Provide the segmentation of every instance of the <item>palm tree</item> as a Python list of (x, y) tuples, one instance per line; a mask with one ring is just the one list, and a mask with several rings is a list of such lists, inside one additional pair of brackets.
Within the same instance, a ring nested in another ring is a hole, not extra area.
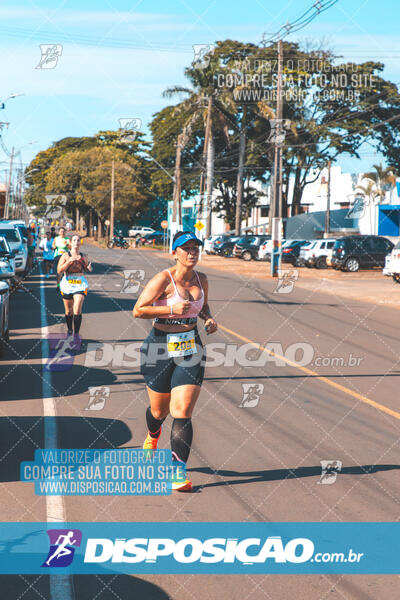
[[(179, 152), (179, 161), (181, 152), (188, 142), (193, 128), (201, 122), (204, 126), (204, 139), (202, 160), (200, 166), (200, 183), (199, 187), (200, 201), (200, 207), (199, 214), (205, 212), (207, 216), (206, 237), (211, 234), (211, 215), (212, 209), (211, 205), (214, 177), (214, 130), (220, 122), (228, 144), (229, 140), (227, 133), (227, 123), (224, 116), (226, 109), (209, 91), (198, 90), (177, 86), (166, 89), (162, 96), (171, 97), (177, 94), (185, 93), (188, 97), (176, 107), (176, 111), (187, 115), (184, 125), (181, 142), (177, 144), (177, 160)], [(179, 190), (173, 204), (179, 203)], [(180, 183), (176, 181), (176, 189), (178, 190)], [(205, 186), (206, 179), (206, 199), (204, 198)], [(204, 176), (206, 166), (206, 178)]]

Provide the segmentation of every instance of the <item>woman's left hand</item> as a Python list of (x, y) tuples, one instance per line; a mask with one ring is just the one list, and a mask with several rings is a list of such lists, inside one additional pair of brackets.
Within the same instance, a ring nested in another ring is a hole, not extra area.
[(206, 320), (204, 324), (205, 328), (207, 334), (210, 334), (216, 332), (218, 328), (217, 322), (211, 317)]

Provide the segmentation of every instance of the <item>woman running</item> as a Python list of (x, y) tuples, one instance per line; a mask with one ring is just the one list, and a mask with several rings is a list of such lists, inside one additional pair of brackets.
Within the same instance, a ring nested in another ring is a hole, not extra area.
[[(173, 419), (171, 431), (171, 448), (174, 461), (187, 462), (191, 447), (193, 432), (191, 419), (194, 407), (200, 392), (203, 379), (205, 354), (197, 328), (197, 315), (204, 320), (207, 334), (217, 331), (217, 324), (211, 315), (208, 303), (208, 282), (205, 274), (193, 270), (199, 259), (199, 246), (204, 244), (191, 231), (175, 233), (172, 248), (176, 265), (170, 269), (159, 273), (149, 281), (136, 303), (133, 312), (134, 318), (154, 319), (153, 326), (141, 349), (141, 372), (145, 378), (150, 404), (146, 412), (148, 432), (143, 448), (156, 450), (163, 422), (170, 412)], [(180, 491), (191, 491), (192, 483), (187, 480), (172, 482), (172, 489)]]
[(87, 294), (88, 283), (84, 273), (88, 271), (92, 272), (92, 267), (87, 257), (80, 252), (81, 241), (79, 235), (73, 235), (71, 239), (71, 250), (61, 255), (58, 265), (57, 271), (60, 277), (62, 276), (60, 284), (60, 290), (63, 298), (68, 335), (79, 334), (82, 320), (82, 309), (84, 300)]
[(45, 277), (48, 278), (53, 265), (54, 255), (53, 246), (52, 248), (53, 241), (51, 237), (51, 231), (46, 231), (46, 237), (41, 240), (39, 244), (39, 248), (41, 248), (43, 252), (42, 257), (45, 270)]
[(58, 264), (62, 255), (67, 252), (71, 247), (69, 238), (65, 236), (65, 227), (60, 227), (59, 231), (59, 235), (54, 238), (53, 243), (53, 249), (55, 250), (54, 257), (54, 261), (57, 277), (57, 287), (59, 287), (60, 281), (60, 276), (58, 273)]

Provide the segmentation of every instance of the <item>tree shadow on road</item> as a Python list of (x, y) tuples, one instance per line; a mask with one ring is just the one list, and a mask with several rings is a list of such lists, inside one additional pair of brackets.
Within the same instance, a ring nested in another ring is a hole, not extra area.
[(20, 481), (20, 466), (23, 461), (34, 461), (34, 451), (46, 447), (44, 436), (45, 432), (45, 426), (51, 430), (55, 424), (57, 431), (57, 448), (63, 448), (117, 449), (132, 439), (132, 433), (128, 426), (121, 420), (104, 418), (96, 418), (86, 414), (75, 417), (28, 417), (12, 416), (0, 418), (0, 481)]
[[(223, 469), (213, 469), (209, 467), (189, 468), (187, 472), (197, 472), (222, 478), (224, 480), (197, 486), (199, 489), (213, 487), (228, 486), (251, 483), (286, 480), (308, 477), (321, 477), (321, 466), (313, 466), (311, 467), (302, 467), (290, 469), (282, 469), (251, 471), (239, 471)], [(365, 475), (383, 471), (396, 470), (400, 470), (400, 465), (382, 464), (384, 465), (365, 465), (344, 467), (338, 472), (340, 476), (345, 475)]]

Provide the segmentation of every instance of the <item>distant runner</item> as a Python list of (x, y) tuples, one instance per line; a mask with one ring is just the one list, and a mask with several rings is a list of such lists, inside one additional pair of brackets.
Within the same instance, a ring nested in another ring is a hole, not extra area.
[(60, 276), (58, 273), (58, 264), (60, 259), (62, 255), (70, 249), (70, 240), (65, 235), (65, 228), (61, 227), (59, 230), (59, 234), (54, 238), (53, 243), (53, 248), (55, 252), (54, 255), (54, 262), (57, 275), (57, 286), (59, 287), (60, 280)]
[(42, 255), (45, 273), (45, 277), (48, 278), (53, 265), (54, 257), (53, 245), (53, 241), (51, 237), (51, 231), (46, 231), (46, 237), (41, 240), (39, 244), (39, 248), (41, 248), (44, 254)]
[(88, 287), (88, 283), (84, 273), (88, 271), (92, 272), (92, 267), (86, 255), (84, 255), (80, 252), (81, 238), (76, 234), (71, 237), (71, 250), (61, 256), (58, 265), (58, 273), (62, 278), (60, 284), (60, 291), (63, 298), (65, 310), (65, 317), (67, 325), (68, 335), (72, 335), (73, 331), (73, 326), (75, 335), (79, 334), (82, 320), (82, 309), (84, 300), (87, 294)]
[[(194, 407), (200, 392), (204, 374), (205, 351), (197, 329), (197, 315), (204, 320), (207, 334), (217, 331), (217, 324), (211, 315), (208, 303), (208, 282), (205, 274), (193, 270), (199, 259), (199, 246), (204, 243), (189, 231), (175, 233), (172, 247), (176, 265), (170, 269), (160, 272), (151, 279), (136, 302), (133, 312), (134, 318), (153, 319), (153, 328), (141, 347), (141, 372), (145, 380), (150, 401), (146, 414), (148, 433), (143, 449), (156, 449), (163, 422), (170, 412), (173, 419), (171, 434), (171, 448), (174, 460), (187, 464), (192, 442), (193, 432), (191, 419)], [(192, 491), (192, 483), (187, 478), (186, 481), (173, 481), (172, 489), (180, 491)]]

